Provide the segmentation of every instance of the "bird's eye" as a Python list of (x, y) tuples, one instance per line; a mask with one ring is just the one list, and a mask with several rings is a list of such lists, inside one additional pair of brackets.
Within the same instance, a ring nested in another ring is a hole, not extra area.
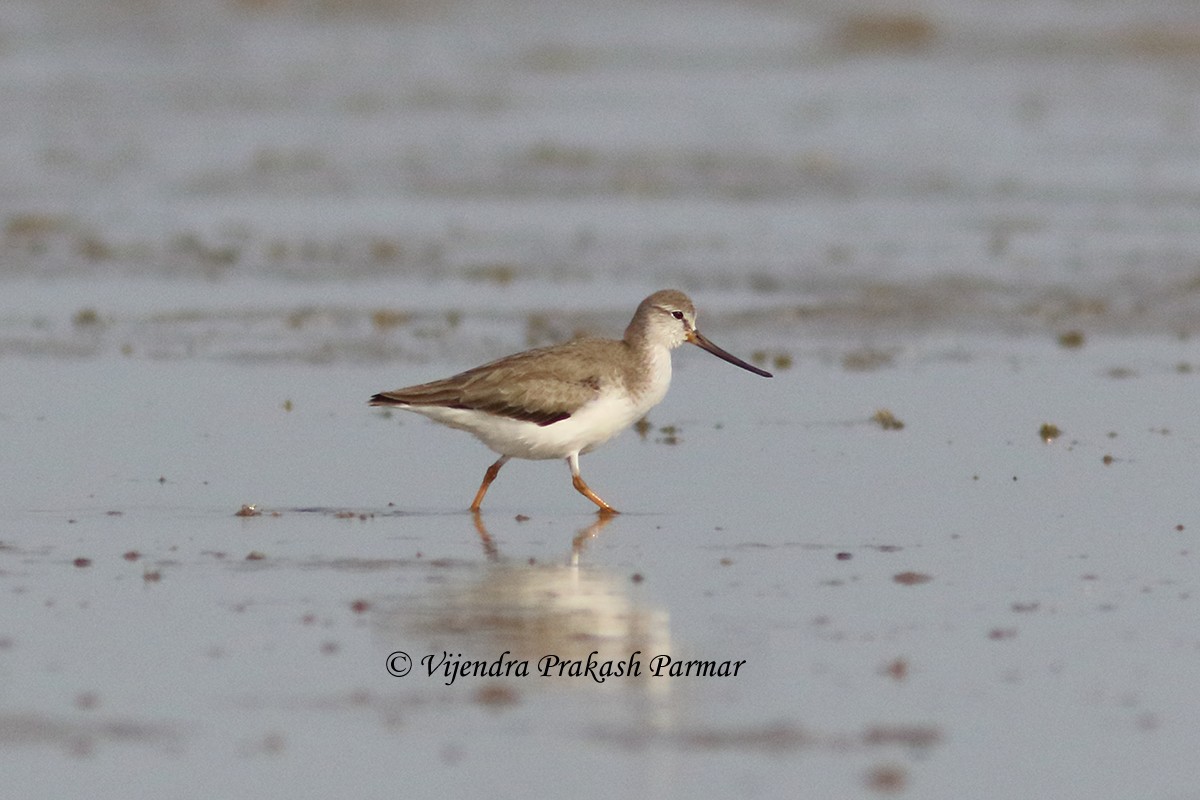
[(677, 320), (684, 320), (684, 313), (681, 311), (675, 310), (677, 311), (672, 312), (672, 316)]

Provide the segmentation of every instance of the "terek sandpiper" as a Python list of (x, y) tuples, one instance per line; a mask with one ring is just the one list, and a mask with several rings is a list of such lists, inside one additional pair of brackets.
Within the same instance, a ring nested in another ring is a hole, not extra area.
[(688, 341), (737, 366), (764, 377), (773, 375), (732, 355), (712, 343), (697, 331), (695, 306), (683, 292), (662, 289), (642, 301), (620, 340), (585, 338), (514, 354), (441, 380), (373, 395), (369, 405), (404, 408), (474, 435), (501, 457), (490, 466), (470, 507), (475, 513), (502, 466), (511, 459), (567, 459), (575, 489), (597, 505), (601, 515), (617, 513), (581, 477), (578, 459), (632, 425), (665, 397), (671, 378), (671, 350)]

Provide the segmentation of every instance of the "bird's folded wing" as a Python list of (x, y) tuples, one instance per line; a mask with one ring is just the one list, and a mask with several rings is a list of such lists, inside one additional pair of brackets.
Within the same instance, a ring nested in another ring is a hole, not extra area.
[(555, 354), (542, 352), (537, 359), (522, 358), (530, 353), (513, 356), (441, 380), (375, 395), (371, 402), (376, 405), (438, 406), (479, 411), (545, 426), (568, 418), (585, 404), (599, 396), (604, 382), (600, 370), (589, 369), (576, 360), (568, 369), (561, 369)]

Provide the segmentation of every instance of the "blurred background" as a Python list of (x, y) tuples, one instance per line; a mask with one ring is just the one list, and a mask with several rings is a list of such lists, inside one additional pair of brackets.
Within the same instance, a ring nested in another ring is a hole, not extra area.
[(649, 290), (675, 285), (756, 330), (756, 338), (785, 351), (804, 336), (902, 330), (1191, 332), (1200, 322), (1200, 8), (1183, 0), (925, 0), (921, 2), (735, 1), (248, 0), (4, 0), (0, 19), (0, 353), (354, 361), (445, 358), (463, 362), (622, 323)]

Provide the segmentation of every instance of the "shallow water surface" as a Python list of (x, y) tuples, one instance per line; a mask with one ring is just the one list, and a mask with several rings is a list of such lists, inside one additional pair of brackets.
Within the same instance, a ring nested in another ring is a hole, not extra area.
[[(957, 341), (949, 356), (942, 341), (911, 341), (887, 368), (863, 372), (809, 358), (756, 393), (698, 350), (677, 354), (682, 370), (644, 440), (632, 432), (582, 460), (588, 480), (627, 513), (603, 522), (571, 488), (565, 464), (513, 461), (494, 486), (478, 521), (464, 510), (490, 455), (470, 438), (415, 418), (381, 414), (346, 400), (379, 383), (378, 369), (92, 360), (69, 367), (99, 397), (125, 396), (99, 423), (87, 396), (60, 392), (62, 362), (8, 360), (24, 380), (3, 382), (3, 408), (18, 409), (28, 393), (45, 398), (37, 410), (5, 414), (5, 437), (28, 456), (6, 466), (0, 582), (9, 597), (0, 656), (10, 679), (1, 740), (17, 786), (29, 792), (83, 776), (118, 787), (128, 758), (162, 762), (161, 790), (192, 774), (211, 791), (231, 791), (272, 774), (335, 792), (347, 774), (315, 765), (335, 760), (366, 786), (390, 787), (425, 763), (441, 764), (467, 783), (486, 783), (499, 759), (520, 769), (515, 791), (548, 792), (565, 780), (598, 787), (616, 769), (637, 792), (672, 794), (800, 781), (847, 793), (897, 781), (938, 797), (1011, 779), (1011, 766), (1055, 753), (1057, 768), (1022, 783), (1053, 794), (1103, 794), (1115, 786), (1160, 788), (1162, 796), (1186, 796), (1198, 681), (1193, 540), (1200, 511), (1188, 480), (1200, 433), (1185, 415), (1195, 375), (1168, 366), (1194, 355), (1187, 342), (1103, 340), (1077, 352), (1034, 341), (990, 353), (988, 342)], [(736, 678), (653, 675), (655, 656), (681, 662), (740, 662)], [(408, 653), (413, 671), (395, 678), (385, 669), (393, 652)], [(904, 427), (888, 431), (871, 418), (885, 404)], [(1062, 429), (1051, 443), (1038, 434), (1045, 421)], [(215, 757), (230, 765), (217, 777), (203, 766)], [(616, 663), (638, 664), (640, 674), (615, 676)], [(240, 504), (256, 504), (261, 516), (235, 517)], [(553, 673), (542, 659), (581, 663)], [(181, 414), (176, 396), (196, 400)]]
[[(78, 3), (46, 0), (0, 6), (0, 498), (0, 763), (13, 796), (244, 796), (457, 794), (685, 797), (823, 796), (1193, 798), (1200, 783), (1200, 641), (1196, 621), (1198, 294), (1200, 173), (1195, 170), (1200, 16), (1176, 2), (839, 4), (327, 1)], [(470, 437), (410, 415), (367, 409), (367, 397), (580, 333), (617, 336), (642, 297), (667, 286), (690, 293), (706, 336), (777, 374), (766, 382), (688, 347), (676, 353), (673, 389), (644, 425), (582, 459), (587, 482), (624, 514), (600, 521), (559, 462), (511, 462), (475, 518), (465, 510), (493, 456)]]

